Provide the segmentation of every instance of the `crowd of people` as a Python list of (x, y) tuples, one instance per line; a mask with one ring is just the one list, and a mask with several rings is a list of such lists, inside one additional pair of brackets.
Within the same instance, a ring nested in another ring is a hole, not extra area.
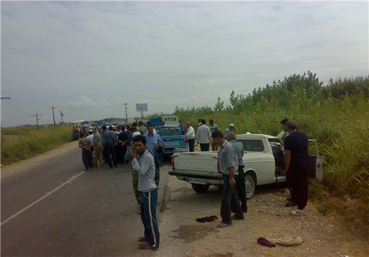
[[(156, 214), (157, 193), (160, 177), (160, 169), (164, 147), (161, 137), (155, 131), (154, 125), (149, 123), (145, 126), (142, 121), (128, 126), (107, 127), (103, 124), (100, 128), (96, 126), (87, 135), (83, 134), (78, 144), (82, 150), (82, 159), (86, 171), (103, 167), (106, 163), (109, 169), (117, 167), (119, 163), (123, 164), (131, 162), (132, 172), (132, 184), (137, 202), (140, 207), (139, 212), (145, 230), (144, 237), (139, 238), (139, 248), (157, 250), (159, 246), (159, 232)], [(234, 132), (235, 124), (231, 124), (222, 132), (212, 119), (209, 127), (204, 119), (199, 119), (197, 131), (192, 127), (190, 121), (185, 124), (180, 120), (179, 128), (182, 134), (187, 136), (189, 144), (189, 151), (194, 153), (195, 141), (199, 144), (201, 151), (209, 151), (211, 143), (212, 150), (218, 152), (219, 169), (222, 174), (222, 178), (224, 182), (220, 211), (222, 220), (216, 227), (221, 228), (226, 227), (232, 224), (232, 219), (244, 219), (244, 214), (248, 211), (245, 191), (243, 158), (244, 152), (243, 144), (236, 141), (236, 136)], [(278, 135), (285, 143), (278, 150), (284, 154), (284, 168), (291, 194), (291, 198), (287, 199), (286, 207), (297, 205), (298, 209), (291, 212), (291, 214), (300, 216), (306, 214), (308, 187), (308, 167), (309, 163), (308, 152), (308, 140), (305, 134), (297, 131), (297, 125), (295, 121), (286, 119), (281, 121), (283, 131)], [(231, 218), (231, 212), (236, 213)]]

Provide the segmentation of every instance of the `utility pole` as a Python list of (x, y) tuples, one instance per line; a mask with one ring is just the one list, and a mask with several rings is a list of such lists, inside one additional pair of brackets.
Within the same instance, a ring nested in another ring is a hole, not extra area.
[(62, 124), (64, 124), (63, 119), (63, 114), (61, 110), (60, 112)]
[(31, 117), (36, 117), (37, 129), (38, 130), (39, 130), (38, 119), (39, 121), (38, 117), (43, 115), (38, 115), (36, 111), (36, 115), (31, 115)]
[(56, 127), (56, 125), (54, 113), (54, 109), (55, 109), (57, 108), (52, 106), (51, 110), (52, 108), (53, 119), (54, 123), (54, 127)]
[(128, 118), (127, 111), (128, 107), (126, 106), (129, 104), (125, 103), (122, 105), (125, 105), (126, 119), (126, 126), (128, 123)]

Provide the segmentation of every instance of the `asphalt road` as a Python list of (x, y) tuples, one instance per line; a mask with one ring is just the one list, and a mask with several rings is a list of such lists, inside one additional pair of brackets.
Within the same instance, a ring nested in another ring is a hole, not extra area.
[[(144, 250), (139, 250), (137, 246), (137, 238), (143, 235), (143, 228), (138, 211), (138, 207), (132, 190), (131, 173), (130, 165), (121, 165), (113, 169), (98, 168), (92, 171), (83, 172), (84, 168), (81, 159), (81, 149), (75, 148), (70, 151), (36, 166), (28, 168), (19, 173), (3, 178), (1, 184), (1, 256), (142, 256)], [(163, 197), (169, 169), (169, 162), (161, 166), (161, 178), (159, 188), (159, 202), (163, 201)], [(150, 256), (151, 252), (144, 252), (145, 256)], [(161, 206), (158, 202), (158, 214)]]

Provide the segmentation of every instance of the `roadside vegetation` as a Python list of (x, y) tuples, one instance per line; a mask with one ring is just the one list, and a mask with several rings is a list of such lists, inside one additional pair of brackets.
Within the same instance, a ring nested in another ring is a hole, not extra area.
[(369, 102), (369, 77), (343, 78), (332, 80), (325, 87), (314, 74), (310, 72), (306, 74), (287, 77), (282, 81), (274, 81), (272, 85), (256, 89), (250, 94), (236, 94), (233, 90), (230, 95), (230, 105), (225, 106), (219, 97), (214, 107), (189, 108), (185, 109), (177, 107), (174, 114), (185, 122), (190, 121), (196, 130), (198, 118), (211, 119), (223, 130), (231, 123), (235, 123), (236, 133), (259, 133), (277, 135), (281, 130), (280, 121), (287, 118), (296, 120), (299, 126), (299, 131), (306, 133), (309, 138), (317, 139), (320, 152), (324, 161), (323, 183), (315, 181), (310, 185), (310, 200), (316, 200), (318, 208), (323, 214), (336, 213), (342, 214), (349, 224), (364, 225), (368, 226), (369, 222)]
[(63, 144), (71, 141), (72, 130), (70, 126), (65, 125), (63, 126), (58, 126), (40, 127), (38, 132), (37, 127), (23, 127), (1, 128), (1, 166), (6, 165), (30, 158), (56, 148)]

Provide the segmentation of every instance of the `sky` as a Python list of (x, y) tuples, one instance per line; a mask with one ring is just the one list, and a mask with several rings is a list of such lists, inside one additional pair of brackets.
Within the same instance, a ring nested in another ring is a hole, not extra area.
[(329, 80), (347, 77), (368, 76), (368, 2), (314, 1), (230, 1), (211, 2), (207, 1), (128, 1), (46, 1), (42, 2), (26, 1), (1, 2), (1, 97), (11, 97), (1, 100), (1, 126), (5, 127), (26, 124), (36, 124), (36, 117), (32, 116), (38, 114), (40, 124), (53, 124), (52, 107), (54, 107), (55, 119), (57, 123), (61, 121), (61, 111), (64, 123), (79, 120), (98, 120), (111, 117), (126, 118), (124, 102), (128, 104), (128, 117), (140, 117), (140, 113), (136, 111), (136, 104), (147, 103), (148, 110), (144, 115), (174, 113), (176, 106), (182, 108), (207, 106), (214, 107), (219, 96), (227, 106), (232, 89), (237, 94), (250, 94), (254, 88), (264, 87), (291, 75), (312, 71), (326, 86)]

